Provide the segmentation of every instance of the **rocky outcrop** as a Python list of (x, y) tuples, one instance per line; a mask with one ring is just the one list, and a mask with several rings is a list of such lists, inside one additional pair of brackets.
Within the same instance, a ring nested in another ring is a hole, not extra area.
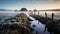
[(21, 13), (17, 15), (13, 18), (9, 19), (5, 22), (8, 22), (3, 24), (4, 25), (0, 25), (0, 34), (31, 34), (32, 32), (32, 27), (31, 29), (30, 25), (27, 15), (23, 13)]

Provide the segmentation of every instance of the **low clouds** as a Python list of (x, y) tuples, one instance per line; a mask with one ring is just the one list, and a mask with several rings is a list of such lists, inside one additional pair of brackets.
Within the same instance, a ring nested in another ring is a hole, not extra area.
[(47, 8), (45, 9), (56, 8), (60, 8), (60, 0), (0, 0), (0, 8), (4, 8), (11, 9), (19, 9), (23, 7), (25, 7), (29, 9), (35, 9), (33, 8), (39, 9), (43, 9)]
[(60, 0), (23, 0), (25, 1), (29, 1), (41, 3), (60, 3)]
[(50, 0), (53, 2), (60, 2), (60, 0)]

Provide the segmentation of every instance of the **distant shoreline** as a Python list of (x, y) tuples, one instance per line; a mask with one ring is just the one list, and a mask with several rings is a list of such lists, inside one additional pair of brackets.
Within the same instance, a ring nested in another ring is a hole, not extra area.
[[(35, 9), (38, 11), (60, 11), (60, 9), (45, 9), (41, 10)], [(0, 11), (14, 11), (16, 10), (11, 10), (7, 9), (9, 10), (5, 9), (0, 9)], [(30, 10), (33, 11), (35, 10)], [(17, 11), (19, 11), (18, 9)], [(28, 11), (29, 11), (29, 10), (28, 9)]]

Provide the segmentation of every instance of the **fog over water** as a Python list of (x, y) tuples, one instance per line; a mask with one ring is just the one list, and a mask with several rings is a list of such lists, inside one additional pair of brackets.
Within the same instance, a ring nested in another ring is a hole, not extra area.
[[(0, 11), (0, 18), (5, 18), (10, 16), (11, 17), (12, 17), (20, 13), (26, 13), (27, 15), (30, 14), (35, 14), (33, 13), (35, 12), (31, 11)], [(41, 16), (45, 17), (45, 13), (46, 13), (49, 15), (47, 16), (51, 18), (51, 14), (54, 13), (55, 14), (54, 19), (60, 19), (60, 11), (39, 11), (39, 14)], [(38, 15), (38, 11), (36, 12), (35, 13), (36, 14)]]
[[(47, 13), (48, 17), (51, 18), (53, 12), (54, 14), (54, 19), (60, 19), (60, 11), (39, 11), (39, 15), (45, 17), (45, 13)], [(36, 12), (34, 13), (38, 15), (38, 12)]]
[[(34, 12), (32, 11), (20, 11), (22, 12), (18, 11), (17, 12), (13, 11), (0, 11), (0, 18), (1, 18), (0, 22), (4, 23), (6, 18), (7, 19), (8, 19), (15, 16), (20, 13), (25, 13), (28, 17), (32, 19), (34, 21), (31, 21), (31, 25), (32, 28), (34, 29), (33, 34), (35, 32), (39, 32), (36, 34), (49, 34), (49, 32), (48, 31), (44, 32), (45, 25), (40, 22), (39, 23), (38, 25), (38, 20), (35, 19), (29, 16), (29, 14), (34, 14)], [(39, 15), (45, 17), (45, 13), (47, 13), (49, 15), (47, 16), (51, 18), (51, 14), (54, 13), (55, 14), (54, 18), (56, 19), (60, 19), (60, 12), (58, 11), (39, 11)], [(38, 15), (38, 12), (35, 12), (36, 15)], [(33, 27), (32, 25), (35, 25), (37, 27)]]

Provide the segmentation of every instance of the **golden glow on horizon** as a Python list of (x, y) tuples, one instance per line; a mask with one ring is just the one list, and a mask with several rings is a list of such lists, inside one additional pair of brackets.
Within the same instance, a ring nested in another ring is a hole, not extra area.
[(49, 3), (45, 4), (38, 4), (34, 7), (37, 7), (35, 8), (39, 10), (40, 9), (60, 9), (60, 3), (55, 3), (47, 4)]
[[(26, 9), (31, 10), (37, 9), (38, 10), (50, 9), (60, 9), (60, 4), (59, 3), (57, 4), (40, 4), (32, 5), (32, 8), (31, 6), (27, 6), (28, 8)], [(20, 10), (20, 6), (18, 9), (17, 7), (15, 8), (13, 6), (12, 10), (14, 8), (15, 9), (16, 9)], [(23, 8), (22, 6), (21, 8)]]
[(43, 9), (41, 10), (48, 9), (60, 9), (60, 0), (32, 0), (34, 1), (30, 0), (29, 1), (25, 0), (23, 1), (21, 0), (17, 1), (19, 2), (13, 1), (14, 2), (10, 1), (6, 1), (4, 0), (4, 1), (0, 3), (0, 5), (1, 3), (0, 8), (5, 9), (18, 10), (20, 10), (22, 8), (27, 8), (29, 10), (34, 10), (35, 9), (40, 10)]

